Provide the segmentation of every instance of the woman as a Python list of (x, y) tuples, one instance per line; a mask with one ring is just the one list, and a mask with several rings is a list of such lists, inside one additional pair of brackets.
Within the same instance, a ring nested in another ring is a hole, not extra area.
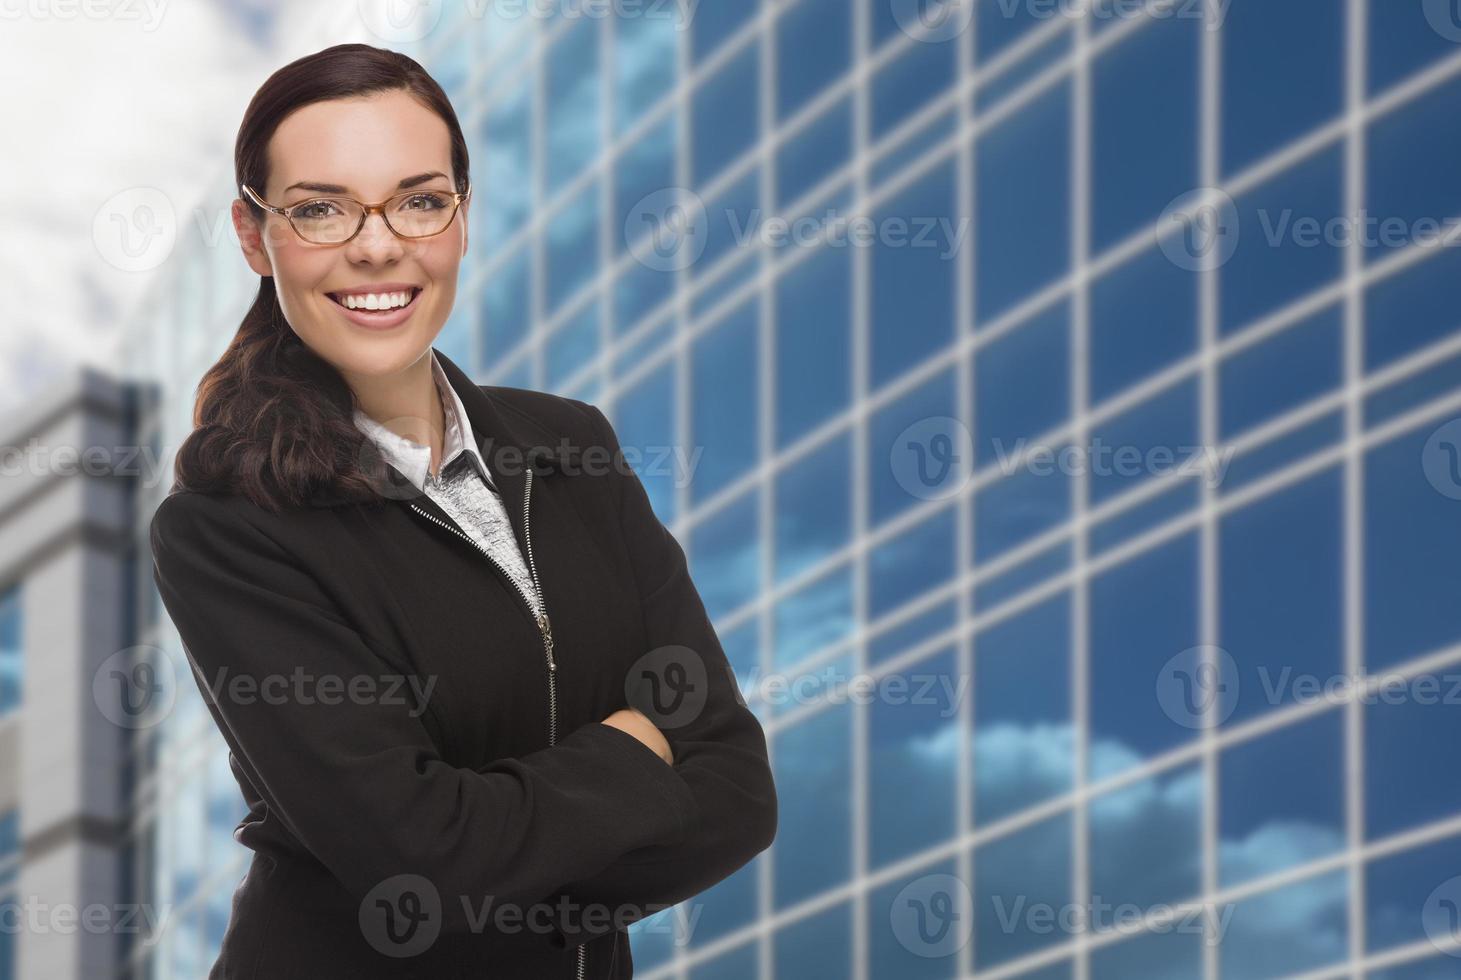
[(249, 811), (234, 836), (254, 852), (210, 978), (523, 977), (631, 977), (627, 924), (719, 882), (771, 844), (778, 817), (763, 731), (745, 705), (675, 540), (655, 515), (604, 414), (586, 402), (523, 389), (478, 385), (431, 346), (453, 306), (471, 199), (466, 143), (447, 97), (414, 60), (354, 43), (330, 48), (283, 67), (250, 103), (237, 138), (234, 226), (261, 289), (230, 346), (199, 384), (194, 431), (178, 450), (175, 485), (150, 525), (156, 582), (229, 753)]

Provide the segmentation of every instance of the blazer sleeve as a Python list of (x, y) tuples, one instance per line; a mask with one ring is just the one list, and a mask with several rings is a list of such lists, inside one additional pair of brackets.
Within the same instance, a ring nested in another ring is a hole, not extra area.
[[(582, 726), (551, 747), (474, 770), (444, 762), (423, 720), (423, 708), (408, 697), (352, 697), (366, 683), (410, 674), (408, 666), (392, 664), (351, 625), (347, 610), (248, 514), (247, 500), (176, 491), (162, 502), (149, 526), (155, 581), (212, 714), (233, 753), (251, 767), (270, 813), (361, 902), (381, 882), (400, 874), (423, 875), (440, 893), (443, 933), (481, 930), (469, 915), (490, 895), (495, 905), (536, 903), (562, 882), (598, 869), (627, 849), (673, 845), (685, 838), (694, 803), (691, 788), (631, 735), (601, 723)], [(311, 680), (316, 696), (298, 696), (281, 682), (298, 672)], [(325, 678), (334, 678), (335, 697), (326, 697)]]
[(569, 912), (555, 916), (551, 940), (559, 946), (574, 946), (678, 903), (723, 880), (771, 845), (778, 826), (778, 804), (762, 725), (745, 704), (733, 672), (690, 575), (683, 549), (656, 515), (639, 477), (623, 461), (621, 448), (610, 423), (596, 406), (580, 402), (591, 414), (599, 433), (597, 445), (608, 447), (613, 459), (607, 476), (617, 488), (622, 529), (639, 590), (648, 651), (670, 646), (686, 647), (702, 664), (707, 693), (693, 720), (662, 729), (675, 757), (672, 767), (648, 753), (687, 788), (694, 798), (695, 819), (683, 839), (633, 847), (595, 874), (566, 883), (554, 897), (555, 908)]

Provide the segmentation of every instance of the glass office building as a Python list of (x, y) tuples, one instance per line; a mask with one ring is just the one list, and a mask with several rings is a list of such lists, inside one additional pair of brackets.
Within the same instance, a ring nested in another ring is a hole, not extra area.
[[(471, 240), (454, 313), (437, 346), (484, 383), (549, 389), (603, 406), (678, 540), (749, 702), (765, 725), (782, 804), (778, 842), (724, 883), (632, 929), (636, 976), (651, 978), (1339, 978), (1420, 980), (1461, 975), (1461, 782), (1449, 776), (1461, 729), (1461, 385), (1461, 170), (1461, 12), (1422, 0), (1181, 0), (1165, 3), (881, 0), (645, 2), (532, 12), (533, 4), (439, 5), (431, 31), (399, 43), (446, 85), (472, 142)], [(138, 875), (174, 912), (161, 941), (132, 954), (136, 977), (198, 978), (216, 953), (244, 856), (229, 835), (243, 808), (202, 703), (181, 708), (141, 745), (150, 769), (136, 792)], [(137, 370), (170, 383), (149, 431), (171, 446), (187, 431), (193, 383), (231, 336), (253, 290), (236, 252), (181, 243), (137, 342)], [(149, 640), (173, 644), (153, 605)]]

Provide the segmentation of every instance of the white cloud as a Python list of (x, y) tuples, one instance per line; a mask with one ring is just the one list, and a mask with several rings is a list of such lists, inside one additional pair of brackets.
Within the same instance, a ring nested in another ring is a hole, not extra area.
[(7, 322), (0, 334), (0, 405), (24, 404), (50, 380), (84, 363), (108, 370), (116, 367), (121, 330), (134, 306), (168, 266), (137, 272), (120, 270), (106, 260), (93, 242), (93, 223), (106, 200), (130, 188), (154, 187), (181, 213), (191, 213), (207, 190), (231, 170), (233, 139), (247, 101), (269, 73), (293, 58), (348, 37), (326, 38), (319, 26), (322, 12), (337, 15), (356, 3), (274, 9), (279, 0), (238, 3), (163, 0), (105, 5), (116, 13), (102, 18), (80, 16), (81, 5), (40, 0), (5, 5), (0, 26), (0, 78), (8, 92), (0, 118), (6, 137), (0, 254)]

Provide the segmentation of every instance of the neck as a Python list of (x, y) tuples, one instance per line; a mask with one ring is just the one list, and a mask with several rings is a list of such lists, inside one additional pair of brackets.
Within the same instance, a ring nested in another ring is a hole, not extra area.
[(356, 406), (368, 416), (398, 435), (431, 449), (431, 474), (436, 475), (443, 448), (445, 429), (445, 410), (433, 377), (430, 349), (425, 356), (398, 372), (386, 375), (362, 375), (342, 372), (354, 395)]

